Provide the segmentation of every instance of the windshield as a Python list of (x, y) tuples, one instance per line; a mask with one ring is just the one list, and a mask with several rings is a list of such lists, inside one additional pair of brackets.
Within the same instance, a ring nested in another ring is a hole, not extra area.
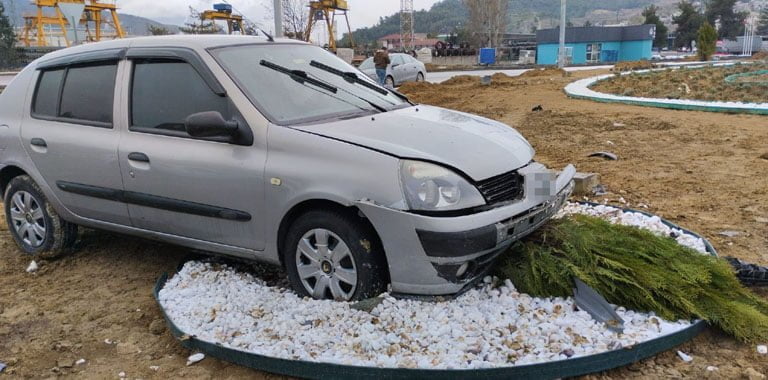
[(283, 125), (317, 121), (331, 118), (369, 114), (398, 108), (409, 105), (405, 100), (390, 92), (383, 94), (311, 64), (312, 60), (341, 71), (354, 73), (361, 79), (375, 85), (376, 83), (355, 68), (320, 47), (295, 44), (261, 44), (218, 48), (211, 51), (219, 62), (259, 110), (274, 123)]

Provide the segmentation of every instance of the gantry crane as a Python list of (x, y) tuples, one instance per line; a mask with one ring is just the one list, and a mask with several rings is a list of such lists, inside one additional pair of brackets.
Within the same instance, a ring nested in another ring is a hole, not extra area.
[(213, 10), (206, 10), (199, 14), (201, 21), (225, 21), (227, 25), (228, 34), (247, 34), (246, 29), (245, 31), (243, 16), (235, 14), (233, 14), (233, 7), (229, 4), (225, 3), (213, 4)]
[[(99, 41), (105, 38), (124, 38), (125, 34), (120, 23), (116, 5), (114, 0), (67, 0), (60, 3), (73, 3), (84, 4), (85, 8), (80, 23), (86, 30), (86, 41), (91, 42)], [(53, 25), (60, 29), (57, 33), (49, 32), (49, 34), (63, 37), (68, 48), (71, 44), (66, 35), (65, 31), (69, 23), (64, 17), (58, 6), (60, 2), (59, 0), (32, 0), (32, 4), (37, 7), (36, 15), (24, 15), (24, 27), (20, 41), (27, 47), (32, 46), (33, 38), (37, 46), (47, 46), (46, 26)], [(53, 8), (54, 15), (45, 12), (46, 8)], [(111, 27), (112, 33), (105, 33), (105, 26)], [(105, 11), (110, 13), (110, 18), (102, 18)]]
[(311, 39), (311, 34), (315, 23), (325, 19), (329, 37), (328, 46), (329, 50), (335, 52), (337, 48), (337, 44), (334, 27), (335, 23), (335, 16), (344, 16), (348, 28), (348, 32), (350, 37), (351, 47), (354, 48), (354, 40), (349, 20), (348, 14), (349, 8), (346, 0), (312, 0), (309, 4), (309, 18), (307, 30), (304, 36), (308, 43)]

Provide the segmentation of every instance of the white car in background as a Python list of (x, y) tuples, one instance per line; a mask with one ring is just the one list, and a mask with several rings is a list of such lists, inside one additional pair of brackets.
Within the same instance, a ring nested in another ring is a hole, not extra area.
[[(409, 54), (397, 53), (390, 53), (390, 57), (391, 63), (387, 69), (387, 74), (385, 83), (388, 87), (393, 88), (398, 86), (406, 82), (419, 82), (425, 80), (427, 71), (425, 65)], [(363, 62), (358, 68), (371, 78), (378, 81), (378, 79), (372, 56)]]

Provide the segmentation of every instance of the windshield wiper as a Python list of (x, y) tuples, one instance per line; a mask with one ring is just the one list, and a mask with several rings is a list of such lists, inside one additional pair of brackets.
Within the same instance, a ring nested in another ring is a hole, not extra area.
[(388, 95), (389, 92), (385, 89), (371, 83), (365, 80), (359, 78), (357, 74), (353, 72), (345, 72), (343, 71), (314, 60), (310, 61), (310, 66), (318, 68), (322, 70), (338, 76), (344, 78), (347, 82), (360, 85), (377, 92), (383, 95)]
[(335, 87), (324, 82), (310, 77), (306, 72), (299, 70), (292, 70), (283, 66), (281, 66), (265, 60), (261, 60), (260, 63), (261, 65), (276, 71), (290, 76), (294, 80), (299, 83), (304, 84), (305, 82), (321, 88), (333, 93), (337, 93), (338, 89)]

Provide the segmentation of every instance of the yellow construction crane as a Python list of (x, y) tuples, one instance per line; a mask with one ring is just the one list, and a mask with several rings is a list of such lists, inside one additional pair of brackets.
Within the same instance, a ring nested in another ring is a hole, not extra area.
[[(71, 3), (84, 4), (85, 8), (80, 23), (86, 30), (86, 41), (91, 42), (99, 41), (105, 38), (124, 38), (125, 34), (120, 23), (116, 5), (114, 0), (68, 0), (64, 1), (52, 0), (32, 0), (33, 5), (37, 7), (36, 15), (24, 15), (24, 27), (20, 41), (26, 46), (32, 46), (34, 40), (36, 46), (48, 46), (47, 36), (62, 36), (68, 48), (71, 44), (65, 33), (68, 23), (59, 8), (59, 3)], [(46, 31), (46, 26), (51, 25), (60, 29), (56, 32)], [(113, 31), (109, 34), (105, 32), (105, 26), (110, 26)], [(44, 11), (51, 7), (54, 11), (54, 16)], [(102, 17), (105, 11), (110, 13), (111, 17), (107, 18)]]
[(206, 10), (199, 14), (201, 21), (226, 21), (228, 29), (228, 34), (247, 34), (247, 32), (243, 22), (243, 16), (235, 14), (233, 14), (233, 7), (229, 4), (225, 3), (213, 4), (213, 10)]
[(311, 39), (311, 34), (315, 23), (320, 21), (325, 20), (329, 36), (328, 47), (331, 51), (335, 52), (337, 48), (335, 29), (335, 17), (343, 15), (346, 20), (352, 49), (354, 46), (354, 41), (348, 15), (349, 8), (346, 0), (314, 0), (309, 2), (309, 18), (307, 30), (304, 36), (308, 43)]

